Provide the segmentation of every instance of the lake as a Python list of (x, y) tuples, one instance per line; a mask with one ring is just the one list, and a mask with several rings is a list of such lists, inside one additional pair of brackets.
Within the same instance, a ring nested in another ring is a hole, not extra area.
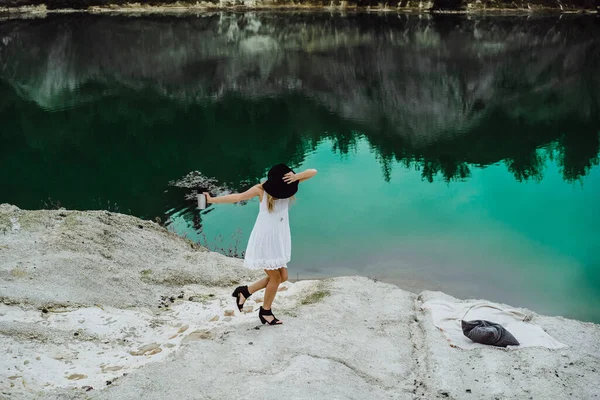
[(413, 291), (440, 290), (461, 298), (484, 298), (549, 314), (600, 322), (600, 27), (597, 16), (486, 16), (326, 13), (218, 13), (193, 15), (116, 16), (60, 15), (28, 19), (6, 19), (0, 25), (0, 201), (24, 208), (104, 209), (156, 220), (181, 235), (224, 253), (243, 251), (257, 214), (257, 199), (244, 204), (212, 206), (200, 214), (192, 201), (195, 188), (172, 185), (196, 170), (237, 192), (265, 179), (269, 166), (283, 161), (296, 169), (318, 168), (317, 178), (302, 184), (290, 213), (293, 244), (290, 278), (303, 279), (357, 274), (396, 284)]

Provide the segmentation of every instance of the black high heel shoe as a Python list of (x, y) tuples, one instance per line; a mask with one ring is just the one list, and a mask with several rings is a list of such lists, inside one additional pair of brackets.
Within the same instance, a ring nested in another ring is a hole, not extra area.
[[(240, 286), (236, 288), (232, 294), (233, 295), (231, 296), (236, 298), (236, 304), (240, 312), (242, 311), (243, 307), (243, 306), (245, 302), (251, 295), (249, 291), (247, 286)], [(240, 304), (240, 295), (243, 295), (245, 299), (243, 304)]]
[[(273, 314), (271, 310), (265, 310), (261, 305), (260, 309), (259, 314), (260, 321), (264, 324), (274, 325), (278, 325), (282, 324)], [(274, 318), (270, 322), (265, 319), (264, 316), (271, 316)]]

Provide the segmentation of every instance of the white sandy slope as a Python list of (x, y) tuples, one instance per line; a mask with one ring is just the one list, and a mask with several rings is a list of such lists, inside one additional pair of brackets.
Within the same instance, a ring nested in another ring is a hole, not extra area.
[(151, 222), (108, 212), (44, 211), (24, 211), (9, 205), (0, 205), (0, 355), (0, 398), (20, 399), (49, 398), (134, 399), (231, 399), (239, 397), (269, 399), (423, 399), (442, 398), (465, 399), (600, 399), (600, 326), (561, 318), (532, 315), (533, 322), (570, 347), (558, 350), (535, 348), (508, 350), (493, 348), (466, 350), (451, 347), (421, 305), (430, 299), (453, 299), (440, 292), (426, 292), (416, 295), (395, 286), (358, 277), (287, 283), (277, 297), (273, 310), (286, 324), (275, 327), (261, 326), (254, 309), (260, 305), (262, 293), (254, 294), (243, 313), (236, 312), (230, 290), (238, 283), (255, 278), (237, 261), (196, 247)]

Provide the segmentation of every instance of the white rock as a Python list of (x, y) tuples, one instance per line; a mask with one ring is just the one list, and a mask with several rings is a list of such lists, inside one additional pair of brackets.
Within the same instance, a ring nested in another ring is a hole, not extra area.
[[(394, 286), (359, 277), (286, 283), (287, 291), (276, 296), (273, 313), (285, 323), (281, 327), (262, 326), (253, 312), (222, 319), (228, 324), (217, 324), (220, 315), (234, 312), (221, 307), (231, 302), (231, 280), (246, 282), (256, 279), (240, 266), (240, 261), (189, 247), (189, 243), (148, 222), (144, 226), (144, 238), (140, 238), (137, 219), (112, 213), (63, 211), (68, 216), (57, 222), (47, 217), (55, 211), (22, 211), (13, 206), (0, 205), (0, 217), (18, 217), (22, 229), (0, 237), (9, 246), (0, 253), (0, 273), (6, 274), (18, 262), (34, 257), (38, 267), (31, 272), (33, 279), (2, 281), (5, 303), (0, 305), (0, 355), (0, 376), (9, 377), (11, 399), (56, 398), (129, 399), (197, 398), (232, 398), (247, 397), (265, 399), (327, 398), (378, 399), (450, 398), (489, 399), (491, 394), (499, 398), (593, 398), (600, 378), (600, 326), (561, 318), (534, 316), (533, 321), (569, 348), (552, 351), (540, 348), (506, 351), (494, 348), (465, 351), (451, 347), (420, 306), (420, 297)], [(191, 293), (214, 293), (214, 297), (200, 302), (176, 302), (159, 314), (152, 313), (160, 296), (173, 292), (173, 286)], [(38, 308), (52, 302), (50, 313), (40, 313)], [(152, 273), (141, 279), (141, 272), (152, 265)], [(112, 260), (97, 255), (101, 251), (112, 253)], [(15, 372), (15, 367), (34, 359), (27, 367)], [(427, 291), (427, 299), (446, 295)], [(105, 230), (114, 237), (109, 241), (101, 239)], [(118, 385), (105, 385), (119, 375)], [(91, 392), (80, 390), (85, 386), (95, 387)], [(231, 385), (231, 375), (240, 383)], [(17, 304), (27, 297), (28, 305)], [(263, 300), (253, 296), (255, 304)]]

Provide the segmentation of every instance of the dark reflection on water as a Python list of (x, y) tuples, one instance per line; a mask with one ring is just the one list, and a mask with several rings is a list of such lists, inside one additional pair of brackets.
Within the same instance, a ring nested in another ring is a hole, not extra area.
[[(598, 162), (600, 40), (597, 18), (543, 18), (499, 17), (487, 18), (350, 15), (345, 17), (322, 14), (258, 14), (250, 13), (178, 18), (168, 17), (134, 18), (79, 16), (3, 22), (0, 28), (0, 115), (3, 121), (1, 153), (4, 189), (2, 199), (29, 208), (40, 207), (40, 201), (51, 197), (72, 208), (91, 208), (114, 202), (124, 211), (151, 217), (165, 209), (158, 203), (165, 183), (196, 169), (235, 185), (263, 176), (265, 166), (280, 160), (298, 165), (306, 151), (325, 137), (332, 138), (342, 154), (356, 141), (356, 132), (364, 133), (381, 160), (384, 179), (388, 179), (393, 160), (420, 168), (424, 180), (468, 178), (472, 168), (504, 161), (517, 180), (542, 179), (543, 163), (535, 149), (555, 141), (565, 180), (577, 180)], [(84, 193), (72, 183), (92, 185)]]
[[(323, 143), (332, 143), (334, 151), (344, 156), (367, 142), (382, 168), (377, 175), (364, 178), (391, 181), (398, 165), (419, 171), (423, 191), (435, 181), (470, 181), (477, 169), (502, 163), (516, 182), (543, 181), (549, 163), (557, 163), (564, 182), (582, 181), (599, 162), (600, 98), (600, 33), (596, 17), (497, 17), (297, 14), (223, 13), (191, 17), (155, 17), (133, 18), (81, 15), (28, 20), (7, 20), (0, 23), (0, 185), (0, 201), (31, 209), (60, 205), (75, 209), (110, 209), (148, 218), (177, 214), (199, 228), (198, 215), (183, 198), (186, 191), (167, 186), (169, 182), (197, 170), (239, 190), (263, 177), (268, 166), (282, 161), (297, 167)], [(597, 254), (586, 243), (577, 249), (594, 291), (597, 295)], [(581, 225), (579, 235), (588, 237), (598, 231)], [(425, 238), (441, 227), (432, 225), (421, 233)], [(563, 224), (555, 229), (565, 232), (575, 228)]]

